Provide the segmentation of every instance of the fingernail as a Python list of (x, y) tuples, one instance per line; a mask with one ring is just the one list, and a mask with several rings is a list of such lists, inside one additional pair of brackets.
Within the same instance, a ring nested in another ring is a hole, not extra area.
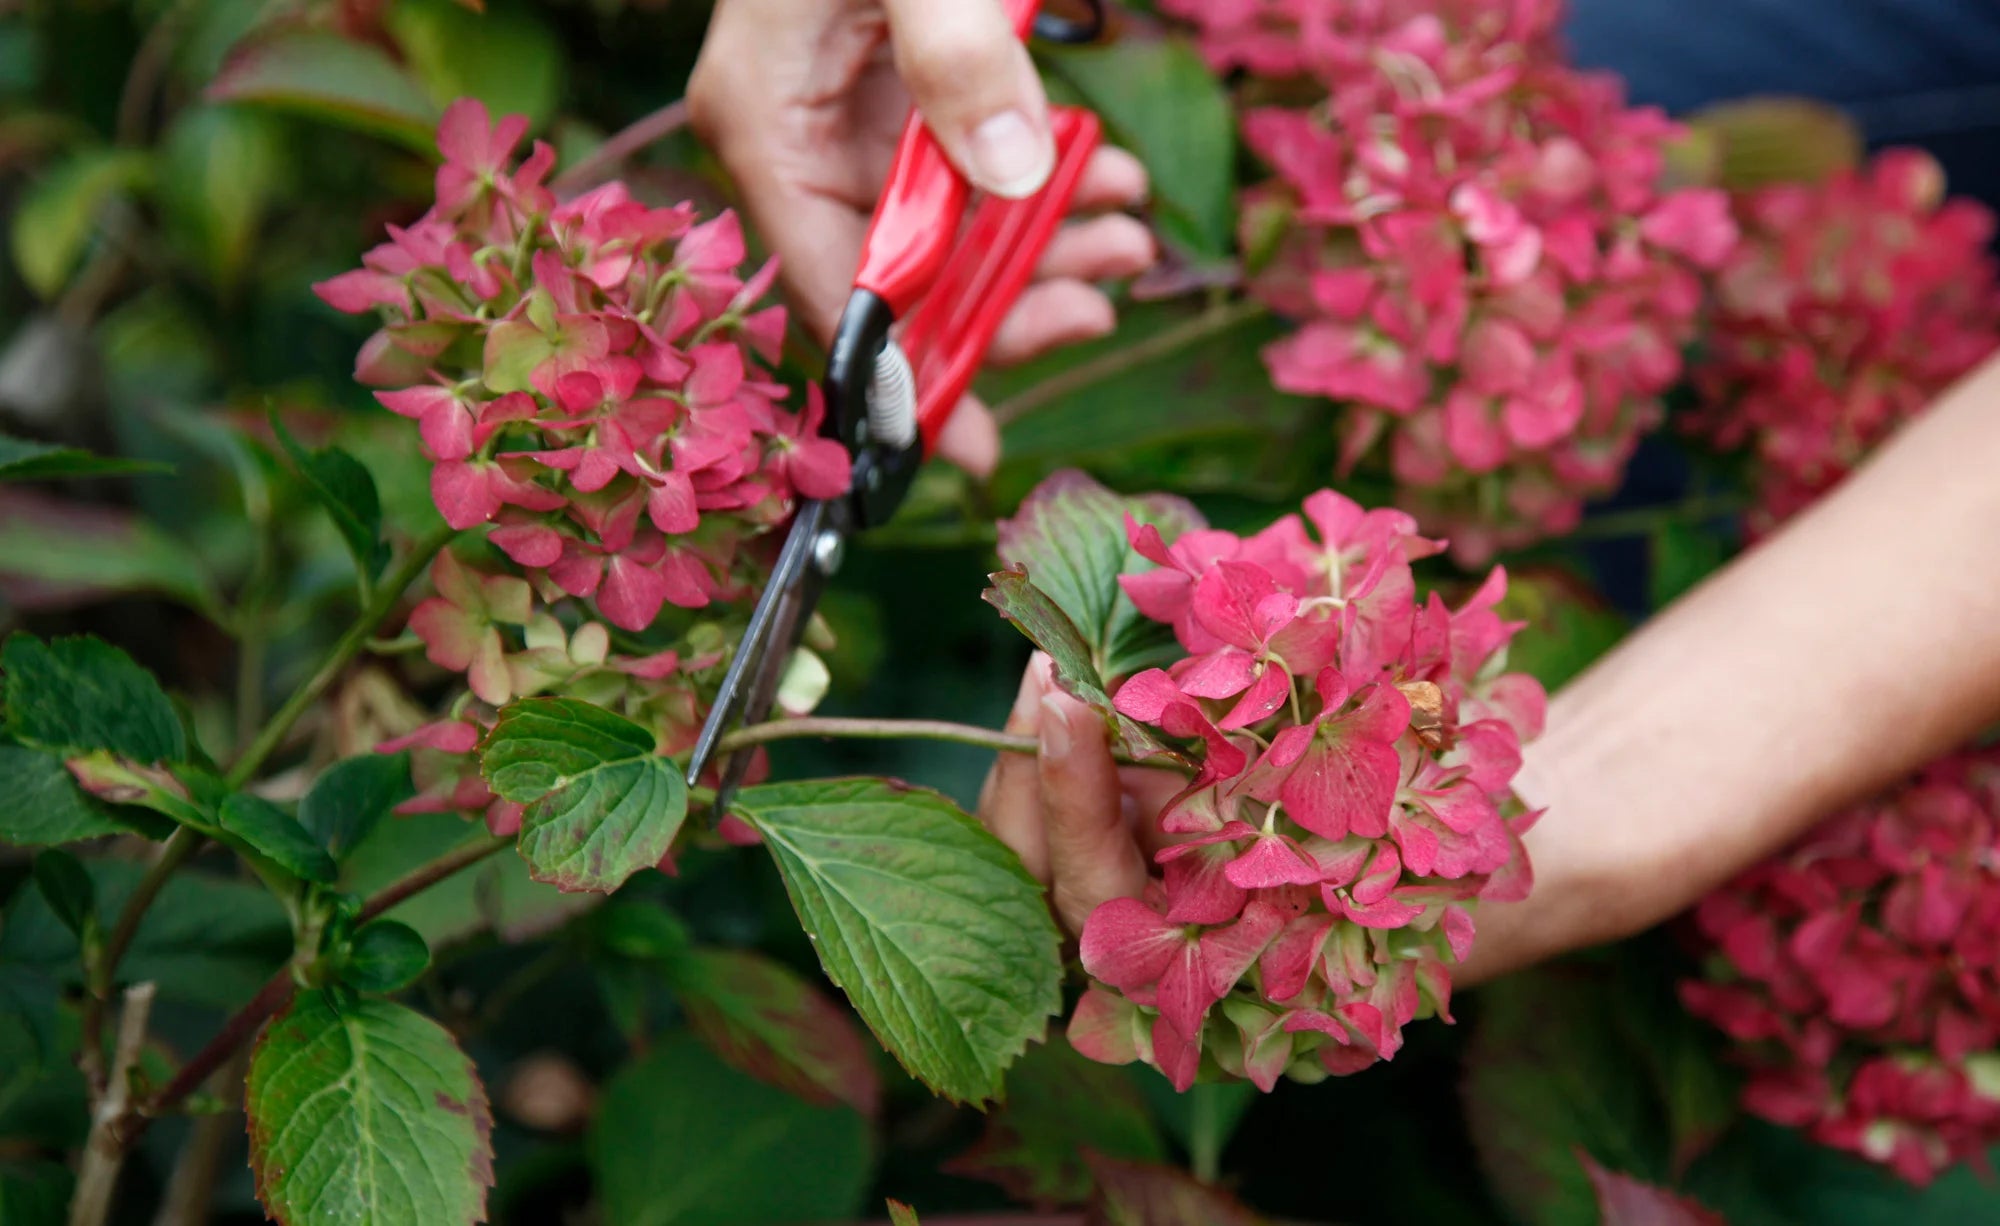
[(1039, 727), (1040, 749), (1041, 756), (1046, 759), (1064, 759), (1071, 753), (1072, 739), (1067, 712), (1058, 696), (1050, 694), (1043, 697)]
[(1039, 190), (1050, 174), (1054, 161), (1053, 143), (1047, 134), (1037, 131), (1021, 111), (1009, 110), (990, 117), (975, 128), (969, 138), (971, 168), (981, 187), (992, 193), (1009, 198), (1024, 198)]

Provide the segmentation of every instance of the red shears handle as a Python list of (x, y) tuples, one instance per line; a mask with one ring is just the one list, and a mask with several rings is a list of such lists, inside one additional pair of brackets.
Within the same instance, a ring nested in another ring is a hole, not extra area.
[[(1079, 108), (1051, 107), (1050, 120), (1058, 158), (1048, 183), (1034, 196), (1019, 200), (984, 196), (966, 219), (972, 188), (948, 160), (920, 116), (911, 114), (864, 244), (854, 287), (876, 294), (904, 326), (899, 341), (917, 379), (917, 421), (927, 455), (946, 420), (971, 383), (1000, 324), (1027, 283), (1069, 206), (1088, 159), (1099, 143), (1102, 128), (1095, 114)], [(1026, 37), (1040, 0), (1004, 0), (1018, 36)]]

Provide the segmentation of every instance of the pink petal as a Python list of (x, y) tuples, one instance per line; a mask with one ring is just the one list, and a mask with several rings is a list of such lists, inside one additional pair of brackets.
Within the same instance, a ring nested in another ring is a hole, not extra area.
[(659, 475), (647, 501), (648, 516), (661, 533), (680, 534), (691, 532), (699, 525), (700, 520), (693, 486), (686, 475), (678, 471), (669, 471)]
[(1099, 905), (1086, 920), (1078, 951), (1086, 973), (1097, 979), (1127, 991), (1155, 984), (1189, 943), (1181, 926), (1167, 921), (1144, 902), (1133, 898), (1117, 898)]
[(432, 469), (431, 488), (434, 503), (449, 526), (462, 530), (489, 521), (498, 513), (502, 504), (500, 494), (492, 479), (493, 471), (489, 465), (446, 460)]
[(1137, 1008), (1120, 996), (1093, 986), (1079, 999), (1066, 1030), (1068, 1041), (1079, 1054), (1100, 1063), (1116, 1065), (1130, 1064), (1141, 1057), (1138, 1040), (1143, 1020)]
[(1228, 863), (1226, 874), (1231, 882), (1245, 889), (1263, 889), (1289, 885), (1313, 885), (1321, 881), (1321, 868), (1312, 858), (1282, 836), (1270, 835), (1257, 838), (1248, 849)]

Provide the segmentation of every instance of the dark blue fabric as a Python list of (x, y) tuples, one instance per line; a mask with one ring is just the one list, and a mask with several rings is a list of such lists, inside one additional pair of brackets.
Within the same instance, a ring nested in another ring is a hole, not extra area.
[(1763, 93), (1804, 94), (1836, 103), (1857, 119), (1873, 144), (1908, 143), (1926, 146), (1945, 164), (1954, 190), (2000, 203), (2000, 4), (1993, 0), (1571, 0), (1570, 41), (1579, 63), (1616, 70), (1627, 79), (1633, 99), (1682, 112), (1712, 101)]
[[(1807, 95), (1835, 103), (1857, 120), (1872, 145), (1911, 144), (1929, 149), (1944, 165), (1953, 192), (1974, 195), (2000, 208), (2000, 0), (1571, 0), (1570, 44), (1579, 63), (1617, 71), (1626, 78), (1632, 99), (1682, 113), (1708, 103), (1760, 94)], [(1675, 447), (1656, 438), (1644, 444), (1611, 508), (1655, 505), (1681, 498), (1688, 476)], [(1642, 540), (1598, 543), (1587, 551), (1600, 585), (1614, 603), (1635, 614), (1646, 609), (1647, 556)]]

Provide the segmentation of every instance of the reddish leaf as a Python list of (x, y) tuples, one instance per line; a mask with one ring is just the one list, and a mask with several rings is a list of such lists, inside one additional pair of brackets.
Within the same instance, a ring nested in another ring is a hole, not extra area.
[(1692, 1200), (1678, 1196), (1670, 1191), (1603, 1168), (1580, 1146), (1575, 1153), (1595, 1189), (1602, 1216), (1602, 1226), (1728, 1226), (1722, 1216)]
[(667, 971), (692, 1031), (711, 1051), (736, 1068), (812, 1103), (844, 1102), (872, 1117), (879, 1107), (880, 1085), (869, 1044), (848, 1014), (817, 989), (783, 965), (755, 953), (740, 950), (694, 949), (673, 958)]
[(1045, 1209), (1086, 1202), (1097, 1183), (1087, 1162), (1092, 1154), (1121, 1160), (1160, 1161), (1166, 1151), (1138, 1089), (1123, 1070), (1080, 1057), (1066, 1042), (1051, 1042), (1032, 1047), (1006, 1078), (1007, 1102), (990, 1116), (980, 1142), (944, 1165), (947, 1171), (994, 1182), (1015, 1199)]
[(1087, 1219), (1087, 1226), (1261, 1226), (1263, 1220), (1227, 1193), (1203, 1183), (1186, 1172), (1163, 1166), (1121, 1161), (1090, 1156), (1086, 1159), (1097, 1179), (1098, 1191)]

